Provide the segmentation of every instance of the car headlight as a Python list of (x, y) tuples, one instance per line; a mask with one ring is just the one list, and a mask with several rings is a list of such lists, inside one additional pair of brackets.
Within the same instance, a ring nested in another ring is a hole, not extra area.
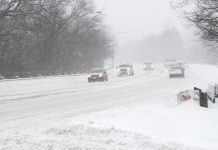
[(103, 77), (103, 74), (99, 74), (100, 77)]
[(91, 77), (91, 74), (88, 74), (88, 77)]

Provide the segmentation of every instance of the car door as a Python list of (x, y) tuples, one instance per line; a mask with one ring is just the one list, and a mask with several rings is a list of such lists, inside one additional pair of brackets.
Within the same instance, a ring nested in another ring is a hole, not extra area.
[(103, 75), (104, 79), (107, 79), (107, 73), (104, 69)]

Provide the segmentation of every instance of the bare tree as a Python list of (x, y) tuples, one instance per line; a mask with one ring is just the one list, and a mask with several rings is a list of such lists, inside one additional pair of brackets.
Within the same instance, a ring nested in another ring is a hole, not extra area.
[(112, 40), (107, 32), (101, 14), (97, 13), (93, 1), (89, 0), (11, 0), (0, 0), (0, 72), (36, 72), (49, 74), (66, 73), (66, 72), (71, 73), (77, 71), (81, 71), (92, 67), (99, 66), (99, 67), (104, 65), (104, 60), (112, 54)]
[(21, 9), (25, 2), (25, 0), (0, 0), (0, 20), (4, 19), (5, 17), (14, 16), (20, 13), (21, 13)]
[(172, 0), (172, 6), (190, 23), (196, 27), (197, 31), (196, 33), (202, 38), (202, 40), (211, 45), (211, 46), (215, 46), (217, 49), (218, 43), (218, 1), (216, 0)]

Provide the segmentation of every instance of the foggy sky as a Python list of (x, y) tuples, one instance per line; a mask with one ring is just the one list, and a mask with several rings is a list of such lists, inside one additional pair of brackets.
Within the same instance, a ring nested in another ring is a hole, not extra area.
[[(105, 16), (105, 20), (109, 27), (111, 27), (113, 33), (118, 42), (118, 45), (116, 51), (117, 59), (122, 59), (122, 57), (134, 57), (132, 55), (135, 47), (137, 49), (137, 45), (140, 40), (152, 34), (160, 34), (166, 30), (170, 28), (175, 28), (179, 31), (181, 35), (184, 40), (184, 47), (189, 47), (192, 45), (191, 36), (193, 36), (188, 29), (184, 27), (184, 22), (178, 15), (175, 10), (170, 7), (170, 0), (95, 0), (97, 4), (99, 10), (103, 10)], [(121, 32), (128, 32), (124, 33)]]
[(174, 26), (182, 30), (183, 28), (181, 24), (181, 22), (178, 18), (178, 16), (172, 8), (170, 8), (170, 0), (95, 0), (98, 5), (99, 9), (103, 9), (104, 12), (106, 16), (106, 22), (113, 28), (115, 32), (127, 32), (130, 34), (137, 36), (143, 36), (148, 35), (152, 33), (156, 33), (161, 31), (168, 26)]

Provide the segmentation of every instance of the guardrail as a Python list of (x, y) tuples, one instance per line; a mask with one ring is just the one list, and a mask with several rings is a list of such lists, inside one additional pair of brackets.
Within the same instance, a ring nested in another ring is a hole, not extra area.
[[(87, 71), (75, 72), (62, 72), (46, 71), (35, 71), (29, 72), (30, 71), (26, 72), (7, 72), (1, 73), (0, 71), (0, 80), (3, 79), (20, 79), (37, 78), (47, 77), (56, 76), (64, 76), (62, 75), (68, 76), (66, 75), (72, 76), (76, 76), (83, 75), (87, 73)], [(104, 69), (108, 71), (114, 69), (113, 67), (112, 67)]]
[(36, 78), (48, 77), (55, 76), (61, 76), (66, 75), (64, 76), (68, 75), (73, 76), (78, 76), (83, 74), (85, 73), (66, 73), (52, 72), (48, 71), (44, 72), (40, 72), (36, 71), (34, 72), (12, 72), (0, 73), (0, 79), (21, 79)]

